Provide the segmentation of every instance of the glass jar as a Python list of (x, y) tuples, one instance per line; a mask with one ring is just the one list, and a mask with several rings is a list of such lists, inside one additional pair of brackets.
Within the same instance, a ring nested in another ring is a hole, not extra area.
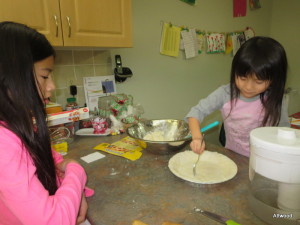
[(113, 98), (112, 96), (101, 96), (103, 97), (99, 97), (98, 102), (99, 116), (105, 118), (109, 118), (109, 117), (112, 113), (111, 109), (111, 105)]
[(67, 102), (66, 109), (67, 111), (72, 110), (78, 108), (78, 105), (76, 101), (76, 98), (67, 98)]

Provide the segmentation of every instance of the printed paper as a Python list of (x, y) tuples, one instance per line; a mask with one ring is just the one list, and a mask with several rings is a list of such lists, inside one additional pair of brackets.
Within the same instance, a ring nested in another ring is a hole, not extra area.
[(176, 26), (174, 26), (168, 23), (164, 23), (163, 28), (161, 40), (160, 51), (161, 54), (171, 56), (177, 57), (179, 53), (180, 39), (180, 34), (181, 28)]

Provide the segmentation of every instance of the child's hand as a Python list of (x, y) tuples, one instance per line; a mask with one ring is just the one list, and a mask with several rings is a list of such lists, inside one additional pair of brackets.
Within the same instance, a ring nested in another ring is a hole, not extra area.
[(193, 139), (190, 145), (190, 146), (193, 151), (194, 152), (198, 154), (200, 154), (204, 151), (205, 147), (205, 143), (204, 139), (202, 143), (202, 139)]
[(68, 164), (71, 163), (75, 163), (80, 164), (76, 161), (71, 159), (64, 159), (64, 160), (56, 165), (56, 169), (57, 168), (59, 172), (64, 173)]
[(81, 203), (78, 214), (77, 220), (77, 224), (81, 224), (82, 223), (86, 220), (86, 216), (88, 208), (88, 205), (84, 194), (83, 193)]

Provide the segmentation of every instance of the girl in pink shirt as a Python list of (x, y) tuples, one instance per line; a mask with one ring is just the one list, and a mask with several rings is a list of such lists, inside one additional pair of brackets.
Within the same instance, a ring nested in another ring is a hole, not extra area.
[(193, 151), (199, 154), (205, 150), (205, 142), (201, 146), (202, 134), (200, 131), (200, 122), (208, 115), (216, 110), (220, 110), (223, 118), (226, 137), (226, 143), (225, 147), (245, 156), (249, 156), (250, 152), (249, 145), (249, 134), (252, 129), (263, 126), (290, 126), (288, 118), (287, 107), (283, 99), (285, 85), (287, 74), (287, 60), (285, 51), (281, 44), (269, 37), (253, 37), (244, 43), (233, 58), (231, 72), (230, 84), (221, 86), (207, 97), (200, 100), (196, 106), (192, 107), (185, 120), (188, 120), (190, 129), (192, 134), (192, 141), (190, 145)]
[(44, 107), (55, 88), (52, 78), (55, 51), (46, 38), (35, 30), (21, 24), (10, 22), (1, 22), (0, 27), (0, 134), (0, 225), (16, 225), (20, 224), (37, 225), (51, 224), (56, 225), (79, 224), (85, 220), (87, 209), (87, 204), (84, 194), (84, 190), (87, 178), (84, 169), (74, 160), (64, 160), (56, 153), (51, 151), (50, 142)]

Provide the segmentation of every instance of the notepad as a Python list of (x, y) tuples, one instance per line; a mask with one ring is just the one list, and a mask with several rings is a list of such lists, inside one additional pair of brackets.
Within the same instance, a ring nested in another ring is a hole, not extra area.
[(83, 157), (80, 158), (87, 163), (91, 163), (92, 162), (100, 159), (105, 157), (105, 155), (98, 152), (93, 152), (95, 153), (92, 153)]
[(91, 225), (91, 223), (86, 219), (83, 223), (79, 224), (82, 225)]

